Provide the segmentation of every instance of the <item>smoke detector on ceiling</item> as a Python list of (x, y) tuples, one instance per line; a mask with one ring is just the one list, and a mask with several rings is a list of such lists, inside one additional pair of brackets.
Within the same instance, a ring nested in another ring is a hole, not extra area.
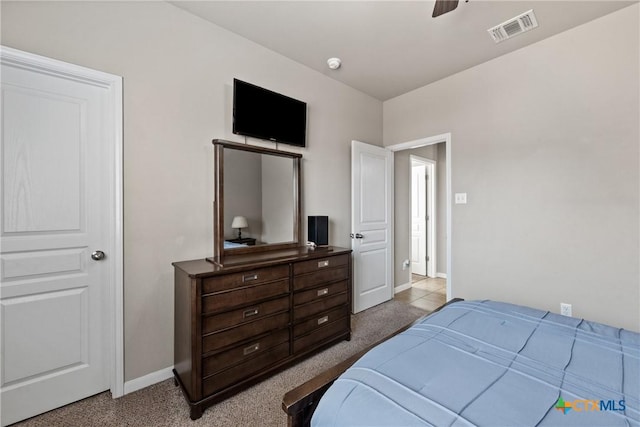
[(495, 42), (499, 43), (510, 38), (522, 33), (538, 27), (537, 20), (532, 9), (522, 14), (505, 22), (487, 30)]
[(334, 57), (333, 58), (329, 58), (327, 61), (327, 63), (330, 69), (335, 70), (336, 70), (341, 67), (341, 62), (340, 58)]

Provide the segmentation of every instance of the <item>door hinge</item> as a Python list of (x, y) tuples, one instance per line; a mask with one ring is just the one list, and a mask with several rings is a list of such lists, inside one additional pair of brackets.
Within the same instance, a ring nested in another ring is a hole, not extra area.
[(428, 256), (425, 257), (427, 262), (428, 261), (430, 260), (430, 257)]

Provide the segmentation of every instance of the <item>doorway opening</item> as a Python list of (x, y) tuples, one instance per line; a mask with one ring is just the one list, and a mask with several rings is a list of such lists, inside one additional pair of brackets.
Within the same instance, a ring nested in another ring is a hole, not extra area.
[[(446, 192), (444, 188), (445, 179), (438, 180), (438, 160), (445, 164), (445, 156), (444, 145), (439, 144), (408, 150), (409, 155), (406, 159), (410, 176), (408, 188), (410, 211), (409, 235), (410, 239), (410, 285), (408, 290), (399, 293), (397, 297), (410, 304), (429, 311), (433, 310), (446, 302), (446, 279), (438, 276), (438, 262), (437, 258), (438, 250), (438, 231), (441, 219), (437, 215), (439, 198), (444, 196)], [(446, 215), (440, 215), (443, 219)], [(441, 232), (443, 238), (445, 233)]]
[[(399, 254), (399, 265), (396, 269), (396, 291), (405, 290), (396, 294), (396, 298), (405, 293), (412, 299), (421, 300), (429, 294), (434, 298), (433, 292), (438, 291), (445, 294), (445, 300), (451, 299), (454, 282), (451, 272), (452, 271), (451, 210), (452, 141), (450, 132), (425, 138), (409, 141), (385, 147), (394, 152), (405, 151), (438, 144), (438, 150), (442, 154), (436, 157), (437, 165), (437, 177), (440, 181), (440, 203), (436, 203), (438, 207), (436, 214), (439, 219), (438, 232), (433, 234), (439, 237), (440, 244), (437, 252), (441, 255), (436, 257), (437, 263), (434, 277), (427, 279), (433, 283), (423, 283), (419, 286), (413, 286), (411, 269), (404, 270), (402, 260), (403, 254)], [(406, 242), (396, 238), (396, 252), (406, 251), (407, 259), (411, 254), (410, 221), (407, 221)], [(416, 278), (415, 284), (421, 283), (422, 278)], [(426, 289), (420, 289), (423, 285)], [(396, 206), (396, 210), (400, 207)]]

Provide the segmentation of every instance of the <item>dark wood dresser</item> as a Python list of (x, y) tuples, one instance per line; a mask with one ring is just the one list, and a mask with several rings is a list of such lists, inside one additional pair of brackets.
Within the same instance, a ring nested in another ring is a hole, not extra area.
[(205, 408), (337, 342), (350, 339), (350, 324), (352, 277), (351, 250), (337, 247), (313, 249), (303, 247), (290, 249), (225, 257), (222, 265), (212, 263), (203, 259), (173, 263), (175, 270), (175, 311), (174, 376), (180, 385), (191, 408), (190, 415), (193, 420), (199, 418)]

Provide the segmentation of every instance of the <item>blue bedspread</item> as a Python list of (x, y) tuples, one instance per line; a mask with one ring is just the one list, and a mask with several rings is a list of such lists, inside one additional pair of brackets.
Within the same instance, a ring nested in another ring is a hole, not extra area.
[(640, 334), (596, 323), (520, 306), (490, 301), (465, 301), (452, 304), (370, 351), (342, 375), (323, 396), (311, 420), (313, 426), (568, 426), (640, 426)]
[(236, 243), (224, 240), (224, 246), (223, 244), (224, 249), (229, 249), (241, 247), (246, 247), (247, 245), (239, 243)]

